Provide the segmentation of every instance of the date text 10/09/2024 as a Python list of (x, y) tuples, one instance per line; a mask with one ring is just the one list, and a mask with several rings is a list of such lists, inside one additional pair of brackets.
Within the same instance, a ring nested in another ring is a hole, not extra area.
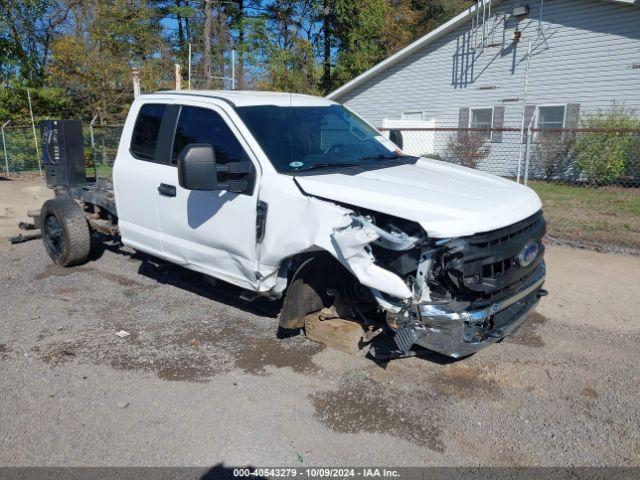
[(399, 478), (400, 474), (397, 470), (385, 468), (306, 468), (302, 469), (292, 468), (239, 468), (233, 470), (233, 477), (268, 477), (291, 478), (373, 478)]

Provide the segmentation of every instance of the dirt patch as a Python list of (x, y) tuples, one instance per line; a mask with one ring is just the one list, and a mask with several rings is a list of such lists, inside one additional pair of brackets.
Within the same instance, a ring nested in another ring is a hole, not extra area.
[(380, 386), (370, 380), (358, 381), (355, 385), (347, 384), (338, 390), (314, 394), (311, 398), (315, 411), (316, 417), (331, 430), (341, 433), (359, 433), (364, 432), (389, 434), (423, 446), (433, 451), (443, 453), (445, 449), (441, 436), (443, 431), (431, 415), (429, 408), (422, 408), (418, 411), (413, 407), (403, 406), (404, 398), (390, 398), (380, 391)]
[(536, 310), (554, 322), (574, 327), (587, 325), (598, 330), (606, 329), (614, 331), (634, 333), (640, 329), (640, 317), (636, 314), (640, 308), (640, 258), (624, 256), (608, 255), (581, 250), (548, 246), (544, 255), (548, 266), (545, 288), (549, 291), (549, 295), (541, 300)]
[(59, 295), (67, 295), (76, 293), (78, 290), (77, 288), (65, 287), (60, 287), (62, 288), (57, 288), (53, 290), (53, 293)]
[(138, 287), (145, 288), (154, 288), (155, 286), (146, 285), (136, 280), (123, 275), (109, 272), (87, 266), (66, 267), (62, 267), (56, 264), (50, 263), (45, 266), (42, 272), (36, 275), (36, 280), (43, 280), (52, 277), (62, 277), (71, 275), (80, 272), (94, 274), (126, 288)]
[(235, 354), (235, 366), (248, 373), (256, 375), (265, 374), (265, 366), (272, 366), (279, 368), (290, 368), (299, 373), (312, 373), (318, 371), (318, 368), (312, 360), (312, 356), (326, 348), (319, 344), (309, 342), (303, 339), (289, 339), (296, 344), (292, 345), (288, 341), (275, 338), (256, 338), (246, 337), (242, 347)]
[(9, 356), (11, 352), (11, 351), (7, 346), (6, 344), (0, 344), (0, 360), (5, 360), (10, 357)]
[(19, 221), (28, 220), (27, 214), (29, 210), (40, 208), (45, 200), (52, 197), (53, 191), (47, 188), (42, 181), (33, 179), (21, 179), (19, 180), (5, 180), (1, 182), (0, 189), (0, 247), (10, 247), (9, 243), (6, 238), (21, 233), (18, 227)]
[(15, 211), (13, 208), (9, 207), (5, 207), (1, 209), (0, 210), (0, 219), (11, 219), (15, 218)]
[(303, 336), (297, 336), (285, 339), (279, 339), (275, 336), (266, 336), (260, 332), (243, 331), (237, 327), (225, 327), (219, 332), (218, 336), (228, 347), (235, 360), (235, 366), (247, 373), (255, 375), (264, 375), (266, 366), (273, 366), (277, 368), (290, 368), (296, 372), (303, 373), (312, 373), (318, 371), (318, 368), (311, 358), (326, 347), (319, 344), (308, 341)]
[(593, 399), (597, 399), (599, 397), (597, 393), (593, 388), (590, 387), (586, 387), (582, 389), (581, 393), (585, 396)]
[(544, 316), (537, 312), (533, 312), (530, 317), (522, 327), (513, 335), (507, 338), (507, 341), (516, 344), (538, 348), (545, 346), (545, 343), (542, 337), (536, 331), (537, 328), (548, 323), (548, 319)]
[(109, 348), (107, 352), (108, 362), (112, 368), (123, 370), (140, 370), (154, 373), (163, 380), (174, 381), (205, 382), (218, 374), (229, 370), (233, 363), (226, 357), (224, 345), (216, 344), (215, 331), (206, 325), (188, 325), (179, 330), (168, 330), (163, 328), (141, 331), (124, 327), (123, 329), (130, 332), (130, 336), (123, 339), (118, 348)]
[(173, 339), (173, 343), (178, 346), (187, 346), (196, 347), (205, 345), (215, 345), (220, 339), (220, 335), (210, 324), (201, 324), (187, 330), (187, 331), (178, 333)]
[(161, 368), (157, 373), (158, 377), (161, 379), (169, 381), (182, 381), (201, 382), (206, 380), (213, 376), (218, 372), (213, 369), (209, 369), (204, 367), (174, 367)]
[(432, 377), (428, 380), (435, 392), (440, 395), (456, 397), (462, 399), (479, 397), (491, 399), (497, 399), (502, 397), (502, 391), (498, 382), (493, 379), (487, 377), (486, 373), (478, 368), (468, 366), (458, 363), (452, 365), (442, 366), (439, 373)]
[(124, 287), (128, 288), (135, 287), (150, 288), (154, 288), (154, 286), (149, 286), (142, 283), (133, 279), (127, 277), (123, 275), (117, 274), (96, 269), (89, 269), (96, 274), (112, 282)]
[[(180, 329), (164, 328), (138, 330), (124, 323), (113, 323), (92, 334), (90, 343), (75, 341), (52, 342), (34, 347), (32, 351), (43, 361), (53, 366), (61, 365), (75, 358), (95, 364), (106, 364), (117, 370), (135, 370), (154, 373), (163, 380), (176, 381), (202, 382), (235, 368), (254, 375), (266, 375), (266, 367), (289, 368), (300, 373), (313, 373), (319, 370), (311, 358), (325, 347), (307, 341), (303, 338), (280, 340), (274, 336), (270, 338), (263, 332), (256, 332), (255, 336), (243, 331), (243, 325), (237, 323), (234, 328), (228, 327), (218, 330), (209, 324), (189, 324)], [(117, 340), (112, 333), (120, 330), (126, 330), (131, 335)], [(44, 334), (38, 340), (44, 340)]]
[(129, 370), (153, 372), (161, 379), (169, 381), (204, 382), (209, 380), (218, 374), (228, 370), (227, 365), (223, 362), (219, 362), (215, 359), (181, 354), (177, 354), (169, 358), (151, 358), (144, 356), (137, 356), (133, 354), (120, 354), (110, 362), (111, 367), (120, 370)]
[(52, 263), (50, 263), (45, 266), (43, 270), (35, 276), (35, 280), (44, 280), (51, 277), (62, 277), (71, 275), (75, 273), (82, 272), (88, 272), (92, 269), (83, 266), (71, 267), (66, 268)]
[(34, 346), (31, 350), (39, 359), (52, 366), (60, 366), (74, 359), (77, 355), (80, 349), (78, 344), (67, 342), (65, 343), (54, 343)]

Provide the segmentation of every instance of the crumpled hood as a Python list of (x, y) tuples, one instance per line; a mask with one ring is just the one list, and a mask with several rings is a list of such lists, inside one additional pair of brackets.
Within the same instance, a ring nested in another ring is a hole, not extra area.
[(314, 196), (376, 211), (418, 222), (431, 238), (460, 237), (493, 230), (510, 225), (524, 219), (537, 212), (541, 207), (540, 199), (531, 189), (506, 179), (449, 163), (427, 159), (420, 159), (414, 164), (408, 164), (370, 170), (355, 174), (348, 170), (343, 173), (296, 176), (295, 180), (306, 193)]

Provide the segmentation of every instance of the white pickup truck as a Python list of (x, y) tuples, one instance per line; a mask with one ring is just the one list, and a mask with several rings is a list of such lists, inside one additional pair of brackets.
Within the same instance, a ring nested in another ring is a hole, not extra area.
[(134, 102), (127, 117), (113, 169), (113, 190), (91, 182), (60, 182), (56, 186), (57, 197), (44, 203), (39, 220), (47, 252), (56, 263), (67, 266), (85, 262), (89, 254), (91, 230), (119, 236), (124, 245), (246, 289), (245, 297), (281, 300), (280, 328), (301, 329), (307, 315), (327, 307), (341, 317), (361, 323), (365, 339), (384, 338), (387, 346), (377, 352), (388, 357), (409, 356), (414, 344), (453, 357), (467, 356), (519, 329), (546, 291), (542, 240), (546, 226), (538, 196), (528, 188), (511, 181), (449, 163), (404, 155), (399, 147), (347, 108), (327, 99), (297, 94), (227, 91), (170, 91), (141, 96)]

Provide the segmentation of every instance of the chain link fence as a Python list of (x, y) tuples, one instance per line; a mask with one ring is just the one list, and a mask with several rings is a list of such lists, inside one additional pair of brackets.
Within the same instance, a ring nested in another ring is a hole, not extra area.
[[(36, 129), (35, 139), (32, 126), (9, 126), (4, 129), (0, 138), (0, 172), (7, 173), (38, 172), (42, 159), (42, 149), (39, 129)], [(105, 126), (83, 127), (84, 154), (85, 162), (90, 174), (94, 166), (98, 167), (111, 167), (115, 159), (122, 130), (122, 125), (109, 125)]]
[[(473, 168), (529, 184), (541, 197), (548, 224), (548, 240), (554, 242), (640, 256), (640, 129), (606, 129), (590, 128), (553, 130), (527, 129), (523, 135), (519, 128), (404, 128), (400, 129), (404, 151), (409, 154), (437, 159)], [(4, 140), (0, 148), (0, 173), (39, 172), (42, 151), (37, 152), (31, 126), (12, 126), (4, 129)], [(94, 166), (98, 176), (109, 176), (116, 156), (122, 129), (120, 125), (84, 127), (84, 155), (88, 175), (93, 176)], [(383, 134), (394, 137), (396, 133), (382, 127)]]
[[(437, 128), (400, 128), (404, 153), (442, 160), (525, 182), (529, 180), (540, 180), (587, 186), (613, 185), (627, 187), (640, 187), (640, 130), (630, 129), (562, 129), (546, 130), (534, 129), (526, 130), (524, 136), (518, 128), (485, 129), (474, 128), (441, 127)], [(2, 140), (0, 168), (4, 173), (37, 171), (42, 152), (39, 143), (37, 151), (32, 126), (12, 126), (4, 129)], [(87, 168), (111, 167), (115, 159), (122, 130), (121, 124), (104, 126), (84, 127), (84, 156)], [(36, 140), (40, 143), (39, 132), (36, 129)], [(381, 128), (388, 135), (391, 129)]]
[[(399, 132), (405, 153), (451, 162), (519, 181), (532, 187), (541, 198), (547, 221), (547, 240), (552, 243), (640, 256), (640, 130), (635, 123), (634, 128), (585, 128), (563, 129), (515, 128), (401, 128)], [(398, 137), (398, 132), (386, 128), (381, 130), (392, 138)]]
[(529, 129), (524, 132), (517, 128), (468, 128), (444, 127), (440, 128), (406, 128), (398, 129), (380, 128), (387, 135), (398, 135), (391, 130), (399, 130), (405, 153), (454, 163), (505, 177), (519, 180), (525, 183), (529, 180), (540, 180), (587, 186), (598, 186), (613, 185), (627, 187), (640, 187), (640, 129)]

